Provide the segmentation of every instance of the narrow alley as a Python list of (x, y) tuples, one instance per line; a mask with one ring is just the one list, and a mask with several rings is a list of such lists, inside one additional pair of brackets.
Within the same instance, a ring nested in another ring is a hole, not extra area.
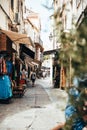
[(26, 89), (26, 91), (23, 97), (21, 98), (16, 97), (12, 99), (11, 103), (9, 104), (0, 104), (0, 130), (46, 130), (44, 129), (49, 130), (59, 122), (63, 122), (65, 120), (64, 115), (64, 110), (66, 103), (66, 98), (67, 96), (64, 90), (56, 89), (53, 88), (50, 82), (49, 77), (48, 77), (44, 79), (37, 79), (35, 85), (36, 86), (32, 88), (31, 85), (31, 83), (28, 83), (28, 85)]
[(56, 130), (60, 129), (67, 130), (87, 130), (87, 28), (87, 0), (0, 0), (0, 17), (1, 15), (0, 24), (0, 130)]

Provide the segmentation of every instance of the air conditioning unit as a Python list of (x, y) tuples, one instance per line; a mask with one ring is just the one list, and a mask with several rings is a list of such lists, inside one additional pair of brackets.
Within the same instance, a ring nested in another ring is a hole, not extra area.
[(19, 12), (16, 12), (14, 18), (14, 22), (18, 24), (20, 24), (20, 16)]

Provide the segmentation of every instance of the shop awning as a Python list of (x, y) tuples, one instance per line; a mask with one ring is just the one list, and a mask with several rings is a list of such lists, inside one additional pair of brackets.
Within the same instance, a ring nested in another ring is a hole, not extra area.
[(43, 54), (44, 55), (49, 55), (54, 54), (58, 51), (60, 50), (57, 49), (55, 49), (53, 50), (44, 51)]
[(25, 58), (27, 63), (30, 67), (34, 67), (34, 65), (32, 63), (33, 59), (29, 57), (29, 56), (25, 54), (26, 58)]
[(22, 48), (22, 52), (24, 53), (33, 59), (34, 59), (35, 55), (35, 52), (34, 52), (30, 49), (23, 45)]
[(35, 65), (40, 65), (41, 63), (42, 62), (36, 59), (35, 59), (31, 62)]
[(17, 61), (20, 63), (24, 64), (24, 63), (20, 58), (16, 58), (16, 62)]
[(23, 44), (27, 44), (33, 46), (35, 45), (31, 42), (30, 36), (29, 38), (27, 35), (28, 34), (20, 34), (16, 32), (4, 30), (0, 30), (1, 32), (5, 34), (5, 35), (9, 37), (9, 39), (12, 39), (10, 40), (17, 44), (21, 44), (19, 43)]
[(31, 67), (34, 68), (34, 65), (28, 61), (27, 60), (27, 64)]
[(24, 53), (23, 53), (26, 57), (26, 59), (28, 63), (29, 64), (34, 67), (36, 64), (38, 66), (41, 62), (35, 59), (33, 59), (28, 55)]

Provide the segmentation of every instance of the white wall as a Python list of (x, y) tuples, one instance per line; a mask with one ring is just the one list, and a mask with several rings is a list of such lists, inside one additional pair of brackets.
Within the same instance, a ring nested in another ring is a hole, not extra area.
[(52, 84), (53, 79), (52, 75), (53, 73), (52, 62), (53, 64), (52, 55), (49, 56), (51, 57), (47, 60), (44, 60), (42, 64), (42, 66), (49, 67), (50, 69), (50, 83)]
[[(7, 16), (0, 7), (0, 28), (4, 29), (8, 29), (8, 20)], [(3, 8), (8, 15), (9, 17), (9, 0), (0, 0), (0, 3)]]

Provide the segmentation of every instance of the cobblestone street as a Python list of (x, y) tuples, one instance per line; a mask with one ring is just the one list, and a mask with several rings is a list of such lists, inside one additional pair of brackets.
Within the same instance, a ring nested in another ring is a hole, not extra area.
[[(36, 130), (46, 130), (44, 129), (50, 130), (50, 128), (51, 128), (59, 122), (64, 121), (64, 114), (63, 109), (64, 111), (65, 104), (64, 100), (66, 101), (65, 99), (66, 95), (64, 91), (64, 90), (53, 89), (50, 83), (49, 82), (49, 78), (47, 79), (37, 79), (36, 82), (35, 87), (32, 88), (30, 82), (26, 90), (25, 95), (21, 98), (13, 98), (11, 103), (9, 104), (0, 104), (0, 120), (1, 124), (0, 126), (0, 130)], [(61, 91), (61, 95), (60, 93)], [(58, 120), (59, 119), (61, 120)], [(15, 125), (16, 124), (18, 125)]]

